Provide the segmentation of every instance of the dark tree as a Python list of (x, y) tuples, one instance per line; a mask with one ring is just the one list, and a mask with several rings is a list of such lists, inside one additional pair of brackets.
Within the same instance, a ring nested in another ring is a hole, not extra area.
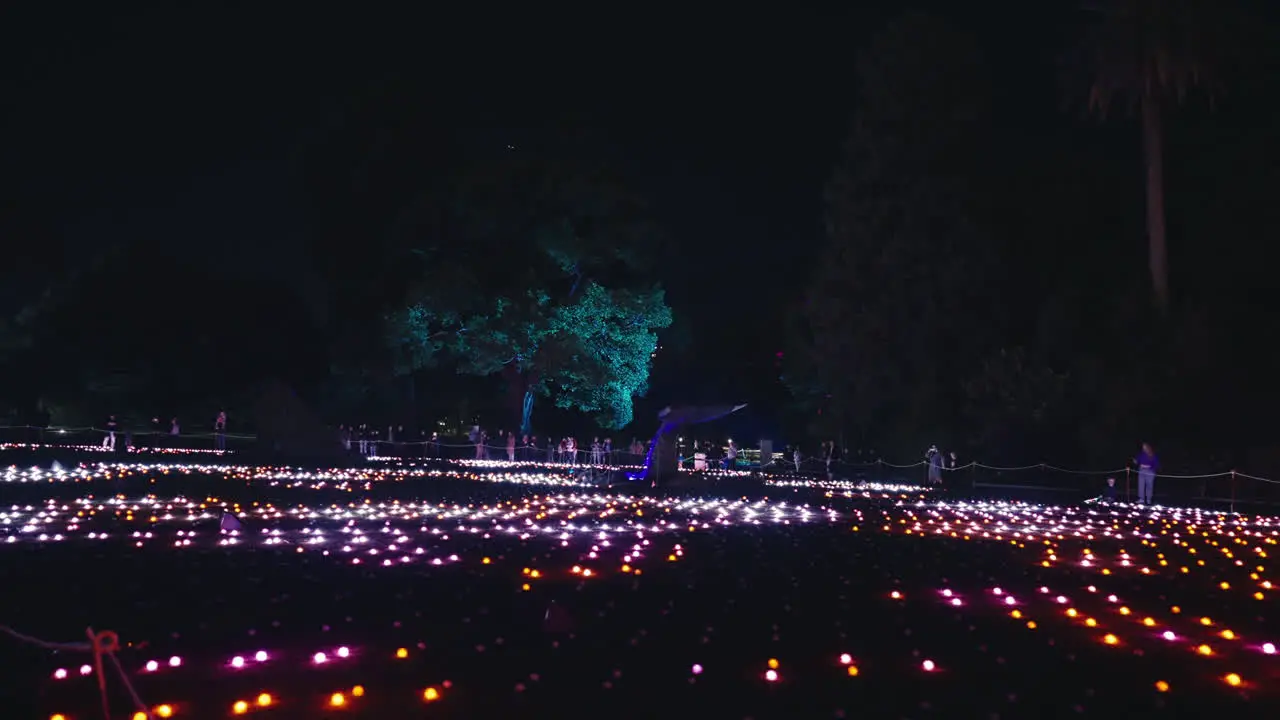
[(920, 443), (903, 440), (953, 428), (965, 401), (965, 380), (982, 368), (989, 341), (1001, 322), (999, 307), (991, 301), (994, 278), (990, 241), (983, 232), (988, 216), (985, 204), (988, 96), (982, 59), (969, 39), (929, 15), (910, 14), (893, 23), (878, 36), (857, 64), (854, 123), (826, 192), (828, 243), (810, 287), (789, 383), (821, 409), (828, 422), (843, 426), (854, 440)]
[(1088, 75), (1088, 109), (1102, 118), (1117, 104), (1139, 115), (1145, 174), (1148, 263), (1154, 302), (1160, 313), (1167, 313), (1170, 301), (1165, 176), (1166, 113), (1197, 91), (1212, 101), (1223, 89), (1223, 78), (1247, 45), (1246, 20), (1235, 0), (1091, 0), (1083, 5), (1090, 16), (1090, 24), (1078, 52), (1075, 69)]

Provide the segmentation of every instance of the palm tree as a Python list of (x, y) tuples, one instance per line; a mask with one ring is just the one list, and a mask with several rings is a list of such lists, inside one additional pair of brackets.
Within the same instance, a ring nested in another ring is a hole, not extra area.
[(1218, 79), (1225, 68), (1225, 55), (1239, 50), (1233, 0), (1095, 0), (1084, 5), (1092, 21), (1079, 51), (1089, 78), (1088, 109), (1102, 119), (1119, 102), (1139, 114), (1146, 172), (1146, 218), (1150, 275), (1155, 305), (1160, 312), (1167, 312), (1170, 303), (1164, 181), (1164, 113), (1171, 107), (1182, 104), (1194, 91), (1206, 97), (1211, 105), (1222, 89)]

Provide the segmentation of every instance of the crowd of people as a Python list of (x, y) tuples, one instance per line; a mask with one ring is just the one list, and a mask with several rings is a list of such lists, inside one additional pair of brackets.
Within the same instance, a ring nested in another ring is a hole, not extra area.
[(614, 465), (632, 465), (642, 463), (647, 446), (634, 437), (626, 449), (615, 446), (612, 439), (596, 437), (584, 448), (575, 437), (564, 437), (559, 440), (533, 435), (523, 435), (501, 430), (492, 436), (477, 425), (472, 427), (465, 437), (442, 437), (438, 431), (408, 430), (402, 425), (389, 425), (385, 429), (367, 424), (338, 426), (341, 442), (347, 451), (370, 457), (381, 456), (494, 460), (514, 462), (542, 462), (567, 464)]

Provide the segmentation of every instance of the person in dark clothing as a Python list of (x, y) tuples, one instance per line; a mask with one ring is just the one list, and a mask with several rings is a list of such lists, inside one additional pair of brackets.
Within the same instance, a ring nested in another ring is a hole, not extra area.
[(1117, 496), (1116, 481), (1114, 477), (1108, 477), (1104, 486), (1103, 499), (1108, 500), (1106, 501), (1115, 502)]
[(1139, 503), (1150, 505), (1152, 501), (1154, 483), (1159, 467), (1159, 461), (1150, 443), (1142, 443), (1141, 451), (1134, 461), (1138, 471), (1138, 489)]
[(105, 430), (106, 432), (103, 443), (103, 447), (114, 452), (116, 445), (116, 433), (119, 428), (115, 415), (110, 415), (107, 421)]

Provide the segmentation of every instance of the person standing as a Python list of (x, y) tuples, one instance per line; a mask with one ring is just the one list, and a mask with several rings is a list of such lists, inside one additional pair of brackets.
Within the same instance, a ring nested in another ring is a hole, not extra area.
[(106, 424), (106, 433), (102, 447), (110, 451), (115, 451), (116, 439), (116, 433), (118, 429), (118, 423), (115, 415), (110, 415)]
[(942, 482), (942, 472), (944, 467), (942, 454), (937, 450), (936, 446), (932, 446), (927, 454), (928, 468), (928, 481), (930, 485), (940, 485)]
[(1159, 461), (1150, 443), (1142, 443), (1140, 454), (1134, 459), (1134, 463), (1137, 467), (1138, 481), (1138, 503), (1150, 505), (1152, 501), (1154, 483), (1159, 467)]
[(215, 429), (215, 449), (222, 451), (226, 449), (226, 436), (227, 416), (225, 410), (220, 410), (215, 420), (214, 431)]

